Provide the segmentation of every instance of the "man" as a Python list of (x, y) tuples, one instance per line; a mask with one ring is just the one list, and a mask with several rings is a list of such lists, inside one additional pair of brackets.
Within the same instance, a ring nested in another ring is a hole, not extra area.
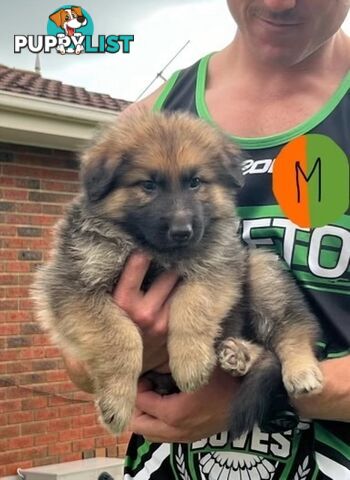
[[(348, 0), (228, 0), (228, 7), (238, 26), (236, 37), (225, 49), (206, 57), (184, 71), (175, 73), (165, 87), (142, 102), (151, 109), (188, 110), (227, 131), (248, 155), (243, 169), (247, 182), (239, 197), (242, 237), (249, 244), (273, 245), (288, 264), (325, 331), (322, 368), (326, 385), (320, 395), (295, 400), (294, 405), (301, 418), (322, 420), (301, 422), (295, 431), (268, 434), (257, 429), (233, 443), (228, 441), (225, 430), (239, 382), (217, 369), (209, 384), (198, 392), (161, 397), (151, 391), (146, 382), (140, 382), (137, 407), (131, 428), (135, 433), (130, 443), (126, 463), (125, 480), (200, 479), (222, 480), (277, 479), (306, 480), (327, 479), (350, 480), (350, 414), (350, 230), (349, 212), (332, 225), (309, 231), (300, 229), (285, 218), (271, 192), (272, 161), (287, 142), (303, 134), (321, 133), (330, 137), (349, 155), (350, 147), (350, 39), (339, 29), (350, 7)], [(115, 300), (143, 330), (145, 345), (145, 368), (167, 369), (166, 333), (169, 304), (177, 279), (173, 273), (163, 274), (145, 295), (139, 289), (151, 260), (140, 254), (135, 254), (129, 260), (114, 294)], [(68, 367), (74, 380), (83, 387), (84, 380), (78, 367), (72, 364)]]

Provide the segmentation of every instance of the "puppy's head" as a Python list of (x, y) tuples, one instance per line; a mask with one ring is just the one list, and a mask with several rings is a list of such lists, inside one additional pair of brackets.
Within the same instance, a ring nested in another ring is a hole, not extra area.
[(198, 245), (204, 237), (210, 235), (217, 220), (234, 216), (234, 194), (242, 182), (239, 153), (236, 147), (224, 135), (200, 120), (183, 113), (153, 113), (142, 110), (120, 117), (98, 142), (82, 156), (82, 178), (87, 204), (94, 214), (123, 227), (141, 245), (160, 252), (180, 251)]

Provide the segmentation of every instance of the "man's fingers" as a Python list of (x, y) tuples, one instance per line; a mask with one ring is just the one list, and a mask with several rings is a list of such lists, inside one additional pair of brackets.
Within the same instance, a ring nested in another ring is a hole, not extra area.
[(130, 430), (135, 433), (146, 437), (150, 441), (159, 443), (165, 441), (169, 442), (170, 440), (174, 442), (178, 440), (179, 436), (179, 432), (177, 428), (168, 425), (162, 421), (158, 419), (152, 417), (146, 414), (142, 414), (144, 415), (135, 416), (132, 421), (130, 425)]
[(159, 311), (170, 295), (173, 290), (179, 279), (178, 275), (173, 272), (165, 272), (155, 279), (150, 288), (144, 296), (145, 308), (152, 311)]
[(114, 292), (113, 296), (117, 304), (122, 308), (130, 302), (130, 298), (134, 298), (139, 293), (145, 276), (150, 265), (151, 260), (147, 255), (139, 253), (134, 253), (128, 259), (120, 277), (116, 288)]
[(163, 396), (151, 391), (145, 391), (138, 394), (136, 400), (136, 408), (148, 415), (156, 418), (168, 424), (172, 424), (173, 422), (182, 410), (182, 401), (185, 395), (191, 395), (189, 394), (183, 394), (179, 393)]

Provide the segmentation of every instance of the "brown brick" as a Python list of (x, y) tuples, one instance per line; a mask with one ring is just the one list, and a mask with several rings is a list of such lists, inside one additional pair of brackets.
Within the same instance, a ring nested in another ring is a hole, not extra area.
[(43, 180), (42, 183), (42, 190), (47, 190), (63, 192), (75, 193), (79, 191), (79, 184), (77, 183), (69, 182), (65, 182), (49, 181)]
[(73, 443), (73, 452), (80, 452), (86, 450), (94, 449), (95, 445), (94, 444), (94, 438), (90, 438), (88, 439), (81, 440), (75, 441)]
[[(10, 250), (3, 250), (1, 251), (0, 252), (0, 260), (16, 260), (17, 258), (17, 252)], [(2, 246), (1, 248), (3, 248)]]
[(40, 325), (37, 323), (25, 323), (21, 325), (21, 334), (26, 335), (39, 333), (43, 333), (42, 332)]
[[(0, 402), (0, 413), (12, 412), (17, 411), (17, 412), (20, 411), (21, 407), (21, 401), (19, 400), (12, 400), (10, 401), (4, 401)], [(4, 438), (2, 437), (0, 437), (0, 438)]]
[(15, 204), (10, 202), (4, 202), (0, 201), (0, 211), (15, 211)]
[(74, 196), (69, 194), (65, 194), (36, 192), (30, 192), (29, 195), (29, 199), (30, 201), (46, 203), (56, 203), (60, 204), (62, 203), (66, 203), (74, 198)]
[(70, 442), (68, 443), (61, 443), (53, 445), (49, 445), (48, 447), (48, 451), (49, 455), (60, 455), (70, 453), (72, 452), (72, 443)]
[(22, 348), (20, 351), (20, 358), (23, 359), (35, 359), (44, 358), (45, 356), (45, 351), (44, 347), (31, 347), (27, 348)]
[(14, 285), (18, 284), (19, 280), (18, 275), (16, 274), (0, 274), (0, 285), (6, 286), (7, 285)]
[(49, 431), (59, 431), (66, 430), (71, 428), (71, 420), (69, 419), (58, 419), (56, 420), (51, 420), (49, 423)]
[(4, 438), (17, 437), (20, 435), (20, 427), (17, 425), (10, 425), (12, 426), (1, 427), (0, 430), (0, 438)]
[(46, 383), (46, 374), (44, 373), (23, 373), (25, 374), (21, 374), (17, 377), (21, 385), (34, 384)]
[(5, 315), (7, 315), (6, 321), (11, 322), (26, 322), (30, 320), (31, 316), (31, 312), (20, 311), (16, 311), (14, 312), (9, 312)]
[[(16, 360), (20, 358), (20, 351), (18, 350), (12, 350), (14, 349), (9, 350), (5, 349), (7, 350), (0, 350), (0, 360), (1, 362), (6, 361), (11, 361)], [(0, 333), (2, 329), (0, 326)]]
[(17, 203), (16, 205), (16, 209), (17, 213), (37, 213), (41, 214), (42, 212), (42, 206), (41, 204), (33, 203)]
[(49, 370), (53, 370), (57, 368), (57, 360), (50, 360), (44, 359), (46, 360), (33, 360), (32, 365), (34, 371)]
[(0, 335), (18, 335), (20, 332), (20, 325), (16, 324), (6, 324), (4, 325), (0, 325)]
[(95, 425), (96, 421), (96, 419), (95, 415), (84, 415), (84, 416), (73, 418), (72, 419), (72, 426), (75, 427), (82, 427)]
[(111, 446), (107, 448), (107, 457), (116, 458), (118, 454), (117, 451), (117, 446)]
[(14, 386), (12, 387), (8, 387), (6, 390), (7, 395), (7, 399), (11, 399), (28, 398), (33, 396), (33, 392), (30, 390), (22, 388), (18, 386)]
[(1, 225), (0, 226), (0, 236), (9, 236), (11, 237), (16, 235), (16, 228), (15, 226)]
[(106, 457), (107, 452), (105, 448), (96, 448), (95, 453), (97, 458), (98, 457)]
[(60, 463), (60, 458), (57, 456), (49, 456), (51, 457), (46, 457), (35, 459), (33, 461), (33, 466), (35, 467), (49, 465), (53, 464)]
[(62, 215), (64, 211), (64, 207), (60, 205), (42, 205), (42, 210), (44, 214), (57, 215)]
[[(5, 271), (10, 272), (30, 272), (30, 265), (31, 264), (22, 262), (16, 261), (18, 262), (12, 261), (14, 262), (6, 262), (5, 267)], [(17, 256), (17, 254), (18, 253), (14, 252), (13, 253)]]
[(20, 461), (22, 457), (21, 456), (21, 451), (14, 451), (10, 452), (0, 453), (0, 465), (8, 465), (11, 463)]
[(21, 287), (15, 286), (17, 287), (10, 287), (6, 288), (6, 294), (7, 298), (25, 298), (29, 296), (29, 291), (28, 287), (24, 287), (20, 286)]
[(8, 449), (11, 450), (18, 450), (24, 448), (32, 447), (34, 443), (34, 440), (32, 436), (20, 436), (22, 437), (14, 438), (10, 439), (8, 443)]
[(22, 410), (33, 410), (37, 409), (46, 408), (48, 403), (47, 397), (45, 396), (39, 396), (34, 398), (26, 399), (22, 400)]
[(106, 448), (112, 447), (116, 447), (117, 440), (116, 439), (114, 436), (110, 435), (111, 436), (97, 437), (95, 443), (96, 447), (108, 447)]
[(40, 180), (33, 178), (18, 178), (15, 180), (15, 184), (17, 188), (24, 188), (32, 190), (33, 189), (40, 189)]
[(40, 435), (36, 435), (34, 438), (34, 441), (35, 445), (48, 445), (50, 444), (58, 441), (58, 433), (54, 432), (45, 434)]
[(43, 256), (43, 253), (38, 251), (30, 250), (20, 250), (22, 251), (18, 252), (18, 260), (24, 260), (35, 261), (42, 260)]
[(83, 437), (83, 433), (81, 429), (70, 429), (72, 430), (67, 430), (60, 432), (59, 433), (59, 441), (62, 442), (67, 442), (69, 441), (81, 439)]
[(89, 449), (91, 450), (87, 450), (83, 451), (82, 455), (83, 459), (85, 459), (94, 458), (95, 456), (95, 450), (93, 449)]
[[(21, 428), (22, 435), (29, 435), (33, 434), (46, 433), (48, 429), (48, 423), (46, 422), (41, 422), (35, 421), (35, 422), (22, 425)], [(0, 431), (1, 433), (1, 428)]]
[(9, 425), (12, 424), (22, 424), (26, 423), (31, 422), (34, 420), (33, 413), (32, 411), (28, 411), (24, 412), (20, 411), (12, 415), (9, 415), (8, 420)]
[(59, 418), (59, 411), (57, 408), (51, 407), (53, 408), (45, 408), (45, 410), (39, 410), (34, 412), (34, 414), (35, 420), (39, 420), (37, 421), (44, 420), (50, 420)]
[(22, 456), (22, 460), (26, 460), (43, 457), (47, 456), (48, 447), (44, 446), (37, 446), (28, 449), (24, 449), (23, 448), (21, 458)]
[(127, 446), (128, 445), (118, 445), (117, 448), (117, 457), (120, 458), (124, 458), (126, 456)]
[(6, 200), (15, 200), (24, 201), (28, 199), (28, 193), (26, 190), (4, 189), (2, 191), (2, 198)]
[(7, 373), (11, 374), (12, 373), (32, 372), (32, 367), (30, 362), (26, 361), (19, 361), (15, 362), (12, 362), (7, 364)]
[(4, 165), (3, 168), (3, 174), (9, 176), (30, 177), (34, 177), (38, 179), (49, 179), (54, 177), (55, 179), (59, 180), (78, 181), (78, 171), (73, 171), (55, 170), (53, 173), (53, 170), (46, 168), (41, 168), (20, 166)]
[(14, 348), (30, 346), (32, 344), (31, 337), (25, 337), (22, 336), (18, 337), (11, 337), (7, 338), (7, 347), (10, 348)]
[(19, 236), (32, 237), (40, 237), (42, 234), (42, 228), (28, 227), (20, 227), (16, 229)]
[(0, 162), (12, 162), (14, 159), (14, 154), (11, 152), (0, 151)]

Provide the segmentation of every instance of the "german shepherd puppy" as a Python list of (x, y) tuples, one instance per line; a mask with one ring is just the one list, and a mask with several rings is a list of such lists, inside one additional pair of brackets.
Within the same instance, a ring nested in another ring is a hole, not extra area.
[(222, 367), (234, 375), (245, 375), (237, 401), (238, 408), (233, 409), (231, 434), (235, 438), (261, 421), (272, 397), (266, 394), (266, 381), (271, 384), (271, 392), (282, 376), (286, 391), (292, 395), (320, 391), (322, 378), (313, 350), (318, 331), (317, 322), (307, 309), (296, 287), (273, 254), (259, 250), (249, 251), (241, 242), (237, 232), (235, 195), (242, 182), (239, 150), (224, 135), (200, 120), (183, 113), (152, 113), (142, 111), (119, 118), (82, 156), (81, 177), (83, 191), (71, 205), (64, 218), (58, 225), (56, 243), (51, 261), (38, 272), (34, 292), (39, 318), (61, 347), (87, 363), (92, 375), (102, 420), (113, 433), (121, 433), (127, 426), (134, 407), (138, 380), (142, 371), (142, 336), (136, 325), (114, 302), (111, 295), (128, 256), (137, 248), (152, 256), (151, 281), (157, 271), (173, 269), (183, 278), (172, 298), (169, 322), (168, 349), (172, 376), (181, 391), (193, 391), (206, 384), (218, 360)]

